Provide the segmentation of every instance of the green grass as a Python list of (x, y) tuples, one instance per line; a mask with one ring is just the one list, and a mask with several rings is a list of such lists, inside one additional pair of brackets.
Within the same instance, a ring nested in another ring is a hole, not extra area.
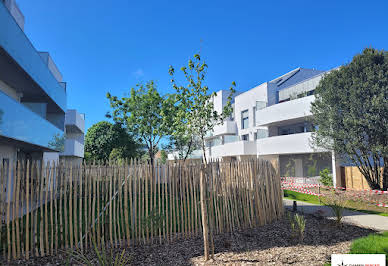
[[(297, 192), (288, 190), (284, 190), (284, 198), (291, 200), (294, 200), (306, 202), (314, 204), (322, 205), (324, 204), (320, 201), (318, 196), (310, 195)], [(364, 203), (361, 207), (359, 202), (351, 201), (347, 201), (347, 205), (346, 209), (357, 211), (365, 213), (379, 215), (388, 217), (388, 213), (365, 209), (369, 207), (365, 204)]]
[(384, 232), (383, 234), (371, 234), (365, 237), (354, 240), (351, 245), (350, 252), (352, 254), (386, 254), (386, 261), (388, 264), (388, 232)]
[(318, 196), (310, 195), (297, 192), (288, 190), (284, 190), (284, 198), (292, 200), (302, 201), (314, 204), (318, 204), (321, 205), (321, 203), (319, 200)]

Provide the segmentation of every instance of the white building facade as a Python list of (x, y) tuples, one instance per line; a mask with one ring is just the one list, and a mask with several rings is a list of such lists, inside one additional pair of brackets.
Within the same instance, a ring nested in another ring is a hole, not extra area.
[(45, 163), (51, 161), (58, 161), (61, 156), (72, 158), (83, 158), (84, 117), (75, 110), (67, 110), (67, 101), (66, 85), (59, 70), (48, 52), (41, 52), (36, 50), (24, 32), (24, 17), (14, 0), (0, 0), (0, 128), (0, 163), (6, 166), (12, 161), (29, 159), (41, 160)]
[[(313, 126), (310, 120), (311, 116), (311, 102), (315, 100), (314, 91), (320, 80), (326, 72), (312, 69), (297, 68), (273, 80), (261, 84), (247, 91), (234, 96), (233, 107), (233, 115), (222, 125), (216, 126), (206, 139), (206, 147), (207, 157), (214, 159), (231, 160), (238, 160), (244, 158), (261, 158), (278, 162), (281, 176), (308, 177), (318, 176), (320, 171), (326, 168), (333, 172), (335, 161), (330, 151), (314, 148), (311, 142), (311, 133)], [(218, 91), (214, 101), (214, 107), (216, 111), (222, 111), (222, 107), (226, 104), (229, 91)], [(333, 174), (335, 181), (335, 170)]]

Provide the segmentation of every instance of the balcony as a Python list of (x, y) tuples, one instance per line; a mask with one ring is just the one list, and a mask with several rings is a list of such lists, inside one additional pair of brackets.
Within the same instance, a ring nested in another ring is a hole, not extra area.
[(69, 133), (84, 133), (85, 125), (85, 118), (84, 114), (81, 114), (76, 111), (78, 110), (68, 110), (65, 115), (65, 122), (66, 132)]
[(226, 135), (236, 135), (237, 133), (237, 126), (235, 121), (226, 120), (222, 125), (218, 125), (214, 127), (212, 134), (208, 134), (207, 138), (211, 138), (215, 136)]
[(221, 145), (214, 146), (208, 149), (207, 151), (210, 157), (213, 158), (218, 158), (228, 156), (252, 155), (256, 155), (256, 142), (254, 141), (235, 141), (237, 142), (228, 143)]
[(78, 141), (74, 139), (66, 139), (65, 141), (64, 148), (64, 152), (59, 155), (64, 156), (73, 156), (83, 158), (84, 156), (84, 144), (83, 144)]
[[(66, 110), (66, 93), (64, 89), (58, 82), (38, 53), (3, 3), (3, 1), (0, 1), (0, 23), (1, 27), (0, 34), (0, 50), (5, 51), (0, 53), (0, 75), (2, 79), (21, 92), (25, 95), (31, 94), (31, 97), (35, 96), (40, 98), (49, 96), (55, 104), (52, 104), (63, 111)], [(23, 70), (26, 74), (22, 75)]]
[(57, 151), (57, 145), (58, 139), (60, 139), (64, 132), (59, 129), (52, 124), (23, 105), (0, 91), (0, 136), (2, 136), (16, 140), (39, 146), (48, 151)]
[(256, 111), (256, 126), (269, 126), (273, 125), (280, 124), (285, 121), (290, 120), (295, 120), (306, 117), (311, 116), (310, 107), (311, 109), (311, 104), (315, 99), (315, 95), (305, 97), (273, 105), (263, 109)]
[(311, 131), (306, 133), (301, 133), (297, 134), (285, 135), (270, 137), (257, 140), (257, 147), (258, 155), (268, 155), (291, 154), (305, 153), (322, 152), (326, 150), (321, 149), (315, 149), (311, 147)]

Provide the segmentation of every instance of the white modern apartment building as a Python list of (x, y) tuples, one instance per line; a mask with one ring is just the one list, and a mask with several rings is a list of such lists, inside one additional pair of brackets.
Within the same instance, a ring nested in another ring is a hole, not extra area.
[[(207, 157), (216, 159), (229, 160), (237, 160), (242, 158), (257, 157), (278, 162), (281, 176), (309, 177), (319, 175), (319, 171), (327, 168), (331, 171), (336, 168), (334, 159), (330, 151), (314, 148), (311, 144), (311, 133), (313, 126), (310, 121), (311, 114), (310, 107), (315, 98), (314, 91), (320, 80), (326, 72), (313, 69), (298, 68), (270, 81), (261, 84), (245, 92), (235, 95), (233, 103), (233, 115), (221, 125), (215, 127), (213, 132), (209, 133), (206, 140), (206, 147)], [(226, 103), (229, 91), (218, 91), (214, 101), (215, 110), (221, 112), (223, 107)], [(196, 159), (200, 155), (196, 152)], [(170, 155), (169, 159), (173, 159), (173, 155)], [(335, 170), (333, 176), (335, 181)]]
[(84, 145), (84, 115), (80, 114), (75, 110), (67, 110), (66, 97), (67, 99), (66, 85), (60, 72), (49, 53), (37, 51), (24, 32), (24, 17), (14, 0), (0, 0), (0, 163), (6, 165), (11, 161), (19, 159), (33, 159), (45, 161), (58, 161), (60, 156), (74, 160), (82, 160)]

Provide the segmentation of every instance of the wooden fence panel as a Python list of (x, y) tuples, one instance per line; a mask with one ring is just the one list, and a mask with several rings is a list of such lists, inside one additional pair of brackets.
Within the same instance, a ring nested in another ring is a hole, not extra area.
[[(5, 256), (8, 260), (55, 254), (60, 250), (77, 248), (82, 252), (102, 243), (117, 246), (143, 245), (157, 242), (161, 243), (197, 236), (202, 232), (202, 225), (205, 221), (209, 226), (209, 238), (212, 243), (213, 235), (263, 225), (283, 215), (283, 206), (279, 175), (269, 162), (254, 160), (235, 162), (212, 161), (206, 166), (192, 162), (151, 166), (134, 160), (103, 165), (92, 165), (63, 163), (46, 165), (38, 161), (12, 162), (8, 165), (0, 165), (0, 212), (2, 224), (0, 228), (0, 256)], [(208, 217), (207, 221), (202, 220), (200, 208), (200, 179), (201, 167), (205, 167), (204, 187)]]

